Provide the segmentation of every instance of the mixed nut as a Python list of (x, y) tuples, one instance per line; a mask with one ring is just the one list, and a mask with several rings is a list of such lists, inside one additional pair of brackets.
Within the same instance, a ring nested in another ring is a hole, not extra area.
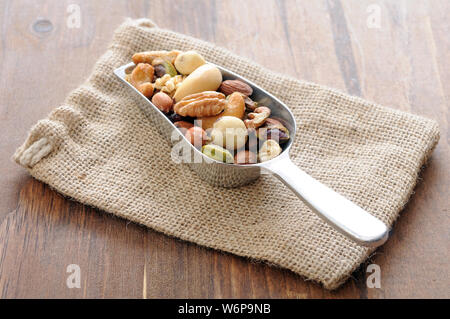
[(282, 152), (281, 144), (289, 141), (289, 130), (283, 125), (282, 120), (271, 117), (271, 109), (252, 100), (253, 89), (248, 84), (238, 80), (227, 80), (223, 81), (221, 72), (216, 66), (207, 63), (201, 55), (194, 51), (181, 52), (176, 50), (170, 51), (151, 51), (137, 53), (133, 55), (132, 59), (136, 66), (131, 73), (127, 75), (127, 81), (151, 101), (162, 112), (170, 119), (192, 145), (201, 150), (206, 156), (225, 163), (244, 164), (251, 164), (271, 160)]

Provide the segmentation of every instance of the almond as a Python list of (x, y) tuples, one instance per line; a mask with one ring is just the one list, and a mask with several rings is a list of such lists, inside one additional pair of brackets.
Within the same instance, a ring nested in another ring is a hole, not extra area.
[(221, 87), (220, 85), (219, 90), (227, 96), (235, 92), (239, 92), (245, 95), (245, 96), (249, 96), (253, 94), (253, 89), (247, 84), (239, 80), (227, 80), (222, 82)]

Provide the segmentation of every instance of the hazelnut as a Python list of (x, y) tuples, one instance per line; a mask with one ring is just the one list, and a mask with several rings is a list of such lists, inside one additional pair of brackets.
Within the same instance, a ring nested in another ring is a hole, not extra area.
[(189, 128), (185, 134), (186, 139), (193, 145), (197, 148), (199, 148), (203, 146), (206, 142), (208, 138), (206, 132), (201, 128), (197, 126), (196, 126)]
[(235, 156), (234, 161), (236, 164), (252, 164), (257, 163), (257, 156), (255, 153), (245, 150), (241, 150), (243, 151), (239, 151)]
[(163, 112), (167, 113), (171, 111), (173, 106), (173, 101), (171, 97), (165, 93), (163, 92), (157, 92), (152, 98), (152, 102), (157, 108)]

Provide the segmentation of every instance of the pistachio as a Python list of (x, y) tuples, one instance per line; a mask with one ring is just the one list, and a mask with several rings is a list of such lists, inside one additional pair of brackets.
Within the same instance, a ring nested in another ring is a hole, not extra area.
[(258, 157), (260, 162), (265, 162), (270, 160), (274, 158), (279, 155), (282, 151), (281, 147), (280, 146), (276, 141), (269, 139), (264, 142), (260, 149), (258, 153)]
[(159, 78), (163, 77), (166, 73), (166, 69), (165, 69), (164, 65), (160, 64), (158, 64), (154, 66), (155, 74), (156, 77)]
[(152, 60), (152, 65), (155, 69), (155, 73), (157, 77), (161, 77), (165, 75), (165, 74), (169, 74), (172, 78), (178, 74), (173, 64), (169, 59), (160, 57), (156, 57), (156, 58)]
[(277, 120), (272, 118), (268, 118), (263, 126), (257, 130), (257, 134), (258, 138), (262, 140), (266, 140), (271, 139), (276, 141), (281, 144), (286, 142), (290, 139), (289, 131), (281, 122)]
[(217, 145), (209, 144), (208, 145), (204, 145), (202, 148), (202, 153), (211, 158), (221, 162), (228, 163), (232, 163), (234, 162), (232, 154), (227, 150)]
[(253, 112), (258, 106), (258, 102), (253, 101), (250, 97), (246, 96), (245, 96), (244, 100), (246, 109), (249, 111)]
[(169, 61), (164, 61), (162, 64), (162, 65), (164, 68), (166, 74), (168, 74), (172, 77), (176, 76), (178, 74), (175, 68), (172, 63), (168, 62)]
[(213, 128), (211, 132), (211, 139), (212, 143), (226, 148), (231, 150), (239, 149), (246, 145), (247, 137), (247, 130), (243, 121), (237, 117), (229, 116), (224, 116), (219, 119), (214, 123)]

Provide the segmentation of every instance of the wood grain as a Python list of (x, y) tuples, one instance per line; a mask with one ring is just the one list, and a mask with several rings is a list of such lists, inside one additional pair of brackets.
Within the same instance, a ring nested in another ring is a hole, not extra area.
[[(448, 14), (450, 5), (449, 1), (348, 1), (326, 0), (315, 1), (235, 0), (136, 1), (114, 0), (94, 1), (8, 0), (0, 2), (0, 144), (2, 151), (0, 163), (0, 295), (4, 298), (221, 298), (383, 298), (416, 297), (435, 298), (450, 297), (449, 242), (450, 155), (449, 140), (450, 47)], [(28, 128), (62, 102), (65, 96), (86, 78), (98, 57), (105, 51), (115, 28), (126, 18), (150, 17), (160, 26), (213, 42), (274, 70), (299, 78), (331, 86), (394, 108), (419, 114), (437, 120), (441, 128), (441, 139), (416, 188), (414, 195), (397, 222), (390, 239), (369, 261), (381, 266), (382, 289), (367, 289), (364, 264), (341, 289), (330, 292), (289, 272), (177, 240), (64, 198), (47, 186), (31, 178), (9, 158), (25, 138)], [(77, 263), (81, 270), (81, 289), (69, 289), (66, 285), (66, 266)], [(81, 11), (81, 28), (67, 28), (67, 6), (72, 3), (79, 4)], [(380, 9), (380, 28), (368, 28), (368, 6), (374, 4)], [(32, 25), (40, 19), (51, 21), (50, 32), (36, 32)]]

